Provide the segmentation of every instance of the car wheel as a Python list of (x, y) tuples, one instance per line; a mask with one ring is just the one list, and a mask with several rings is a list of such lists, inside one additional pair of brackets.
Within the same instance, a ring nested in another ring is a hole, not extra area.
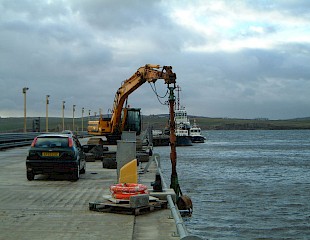
[(80, 171), (81, 174), (85, 174), (86, 170), (86, 164), (84, 164), (84, 166)]
[(33, 171), (27, 171), (27, 179), (30, 181), (34, 180), (34, 179), (35, 173), (34, 175)]
[(78, 163), (77, 168), (73, 173), (72, 179), (73, 181), (77, 181), (79, 179), (80, 175), (80, 167)]

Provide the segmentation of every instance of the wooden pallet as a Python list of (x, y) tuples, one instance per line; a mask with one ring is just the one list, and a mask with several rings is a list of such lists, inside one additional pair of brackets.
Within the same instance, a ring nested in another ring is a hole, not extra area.
[(109, 201), (101, 202), (90, 202), (89, 205), (89, 210), (93, 211), (102, 212), (115, 213), (131, 215), (135, 215), (135, 216), (144, 214), (158, 210), (167, 208), (167, 201), (159, 200), (154, 202), (149, 202), (148, 206), (139, 207), (135, 208), (130, 207), (129, 203), (113, 203)]

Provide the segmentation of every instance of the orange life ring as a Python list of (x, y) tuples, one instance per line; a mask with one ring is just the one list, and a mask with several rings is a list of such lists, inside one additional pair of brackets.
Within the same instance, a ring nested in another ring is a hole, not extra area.
[(148, 193), (147, 188), (148, 187), (142, 184), (128, 183), (123, 183), (125, 184), (119, 183), (121, 184), (115, 184), (110, 186), (110, 190), (112, 194), (113, 197), (117, 199), (129, 199), (130, 197), (131, 196), (139, 194), (146, 194)]
[(113, 193), (112, 196), (113, 197), (116, 199), (118, 199), (129, 200), (131, 196), (134, 196), (140, 194), (138, 193)]

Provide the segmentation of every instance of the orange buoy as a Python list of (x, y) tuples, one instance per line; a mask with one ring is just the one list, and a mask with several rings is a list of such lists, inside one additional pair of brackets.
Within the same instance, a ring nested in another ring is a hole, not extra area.
[(113, 197), (117, 199), (127, 199), (127, 201), (130, 197), (131, 196), (141, 194), (146, 194), (148, 193), (147, 188), (148, 187), (142, 184), (130, 183), (118, 183), (120, 184), (115, 184), (110, 186), (110, 190), (112, 194)]
[(113, 193), (112, 196), (113, 197), (116, 199), (129, 200), (130, 200), (130, 197), (133, 196), (140, 194), (138, 193)]

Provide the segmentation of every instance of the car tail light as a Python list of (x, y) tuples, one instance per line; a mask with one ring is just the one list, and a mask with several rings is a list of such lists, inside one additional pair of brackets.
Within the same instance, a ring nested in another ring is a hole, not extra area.
[(69, 137), (68, 139), (68, 143), (69, 147), (73, 147), (73, 142), (72, 138)]
[(31, 145), (31, 147), (34, 147), (36, 143), (38, 138), (36, 137), (35, 137)]

